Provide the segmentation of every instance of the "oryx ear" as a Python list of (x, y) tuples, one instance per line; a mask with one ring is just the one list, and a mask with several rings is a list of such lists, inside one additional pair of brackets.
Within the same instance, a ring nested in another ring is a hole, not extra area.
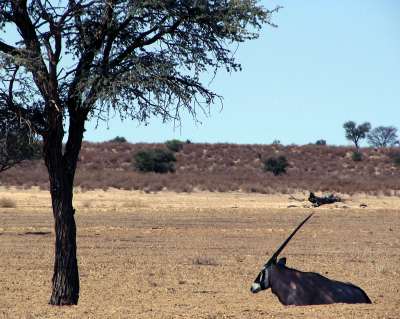
[(286, 259), (287, 258), (283, 257), (279, 259), (277, 263), (278, 265), (285, 266), (286, 264)]

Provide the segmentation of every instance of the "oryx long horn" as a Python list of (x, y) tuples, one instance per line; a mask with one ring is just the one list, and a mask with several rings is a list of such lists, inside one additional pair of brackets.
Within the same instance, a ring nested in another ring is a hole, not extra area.
[(308, 217), (303, 220), (291, 234), (283, 243), (277, 250), (273, 255), (268, 261), (266, 264), (267, 265), (271, 263), (276, 260), (278, 256), (284, 248), (292, 238), (299, 229), (306, 223), (308, 219), (310, 219), (313, 214), (312, 212)]

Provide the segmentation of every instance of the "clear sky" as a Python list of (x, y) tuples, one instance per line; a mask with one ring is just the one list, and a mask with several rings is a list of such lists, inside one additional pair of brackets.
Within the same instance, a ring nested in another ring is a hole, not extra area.
[(330, 144), (347, 144), (342, 126), (345, 121), (354, 119), (357, 123), (368, 121), (374, 126), (383, 125), (394, 125), (400, 129), (400, 0), (379, 0), (293, 1), (278, 0), (274, 1), (261, 1), (266, 8), (273, 8), (277, 4), (284, 6), (275, 16), (273, 21), (280, 26), (276, 29), (265, 26), (259, 39), (241, 45), (236, 56), (243, 66), (243, 71), (231, 74), (220, 72), (210, 87), (223, 96), (223, 110), (218, 104), (212, 108), (210, 117), (200, 116), (201, 124), (196, 124), (189, 118), (185, 119), (180, 128), (174, 128), (172, 123), (163, 124), (156, 119), (146, 126), (129, 121), (122, 122), (117, 118), (109, 122), (109, 130), (104, 123), (94, 130), (94, 123), (90, 123), (84, 139), (92, 141), (102, 141), (118, 136), (123, 136), (132, 142), (161, 142), (171, 138), (188, 139), (194, 142), (271, 143), (275, 138), (286, 144), (305, 144), (323, 138)]
[(224, 97), (222, 111), (219, 104), (212, 107), (210, 117), (200, 115), (201, 124), (196, 124), (189, 117), (185, 118), (180, 128), (174, 128), (173, 123), (163, 124), (156, 119), (147, 126), (131, 121), (121, 122), (117, 116), (107, 124), (102, 122), (96, 130), (94, 121), (88, 124), (85, 139), (98, 142), (111, 139), (117, 136), (123, 136), (131, 142), (160, 142), (174, 138), (195, 142), (270, 143), (276, 138), (285, 144), (304, 144), (324, 138), (330, 144), (347, 144), (342, 126), (345, 121), (353, 120), (359, 123), (369, 120), (373, 127), (380, 125), (393, 125), (400, 129), (400, 0), (337, 0), (333, 1), (317, 0), (298, 1), (294, 0), (262, 0), (262, 4), (269, 9), (281, 4), (284, 8), (274, 16), (273, 21), (278, 24), (278, 28), (264, 27), (259, 38), (241, 45), (236, 54), (238, 61), (242, 63), (243, 71), (231, 74), (221, 71), (211, 85), (212, 89)]

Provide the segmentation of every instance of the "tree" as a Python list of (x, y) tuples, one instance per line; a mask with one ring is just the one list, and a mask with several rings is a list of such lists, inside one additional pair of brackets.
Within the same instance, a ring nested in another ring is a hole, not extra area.
[(40, 144), (36, 136), (29, 134), (29, 128), (18, 120), (13, 113), (4, 108), (0, 107), (0, 173), (20, 163), (25, 160), (39, 159), (41, 155), (41, 149)]
[(348, 121), (343, 124), (343, 128), (345, 129), (345, 134), (346, 138), (354, 143), (358, 153), (359, 149), (359, 144), (360, 140), (365, 138), (367, 133), (370, 131), (371, 127), (370, 123), (366, 122), (357, 126), (357, 124), (356, 123), (352, 121)]
[(144, 150), (137, 152), (134, 156), (134, 166), (138, 171), (143, 172), (149, 172), (162, 173), (175, 172), (175, 166), (176, 158), (173, 152), (169, 150), (159, 149), (147, 149), (149, 150)]
[[(110, 112), (118, 112), (121, 117), (147, 122), (150, 116), (159, 116), (164, 120), (180, 120), (180, 111), (185, 108), (195, 119), (198, 109), (206, 110), (221, 97), (202, 83), (200, 75), (205, 71), (213, 73), (224, 67), (228, 72), (241, 70), (241, 66), (234, 57), (235, 44), (256, 38), (263, 23), (274, 26), (270, 18), (280, 7), (268, 11), (255, 0), (228, 1), (224, 0), (145, 0), (141, 1), (127, 0), (2, 0), (0, 4), (0, 30), (7, 28), (6, 37), (13, 33), (9, 30), (17, 30), (20, 37), (14, 44), (11, 38), (0, 40), (0, 93), (8, 108), (27, 123), (34, 132), (42, 136), (44, 160), (49, 175), (51, 199), (55, 224), (55, 259), (50, 304), (57, 305), (77, 304), (79, 296), (79, 280), (76, 253), (76, 227), (74, 218), (75, 210), (72, 204), (74, 176), (87, 120), (94, 117), (105, 120)], [(65, 148), (62, 141), (67, 133)]]
[(264, 171), (272, 172), (275, 176), (277, 176), (286, 173), (286, 169), (289, 165), (289, 164), (285, 156), (280, 156), (278, 157), (271, 157), (265, 160), (264, 161)]
[(175, 139), (171, 140), (169, 140), (165, 142), (166, 147), (171, 151), (174, 152), (179, 152), (183, 149), (184, 143), (182, 141)]
[(388, 147), (392, 147), (399, 143), (397, 139), (398, 139), (397, 132), (397, 128), (390, 126), (384, 127), (386, 126), (381, 126), (374, 128), (367, 136), (367, 140), (369, 144), (373, 147), (382, 148)]
[(116, 136), (116, 137), (110, 140), (109, 142), (114, 143), (127, 143), (127, 141), (125, 137), (120, 136)]

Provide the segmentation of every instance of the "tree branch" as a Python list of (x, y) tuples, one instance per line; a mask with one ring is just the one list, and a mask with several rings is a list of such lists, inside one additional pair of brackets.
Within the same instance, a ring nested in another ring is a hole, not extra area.
[(4, 42), (0, 40), (0, 51), (8, 55), (10, 55), (16, 57), (24, 57), (23, 51), (13, 46), (9, 45)]
[[(163, 29), (162, 24), (169, 18), (166, 16), (161, 19), (157, 25), (150, 29), (144, 32), (137, 36), (135, 40), (120, 54), (110, 62), (110, 68), (113, 68), (119, 65), (126, 58), (133, 53), (135, 49), (149, 45), (154, 43), (163, 37), (164, 35), (173, 33), (179, 26), (183, 21), (183, 17), (174, 22), (170, 27)], [(152, 37), (146, 40), (144, 39), (149, 35), (157, 31), (157, 30), (161, 30)]]

